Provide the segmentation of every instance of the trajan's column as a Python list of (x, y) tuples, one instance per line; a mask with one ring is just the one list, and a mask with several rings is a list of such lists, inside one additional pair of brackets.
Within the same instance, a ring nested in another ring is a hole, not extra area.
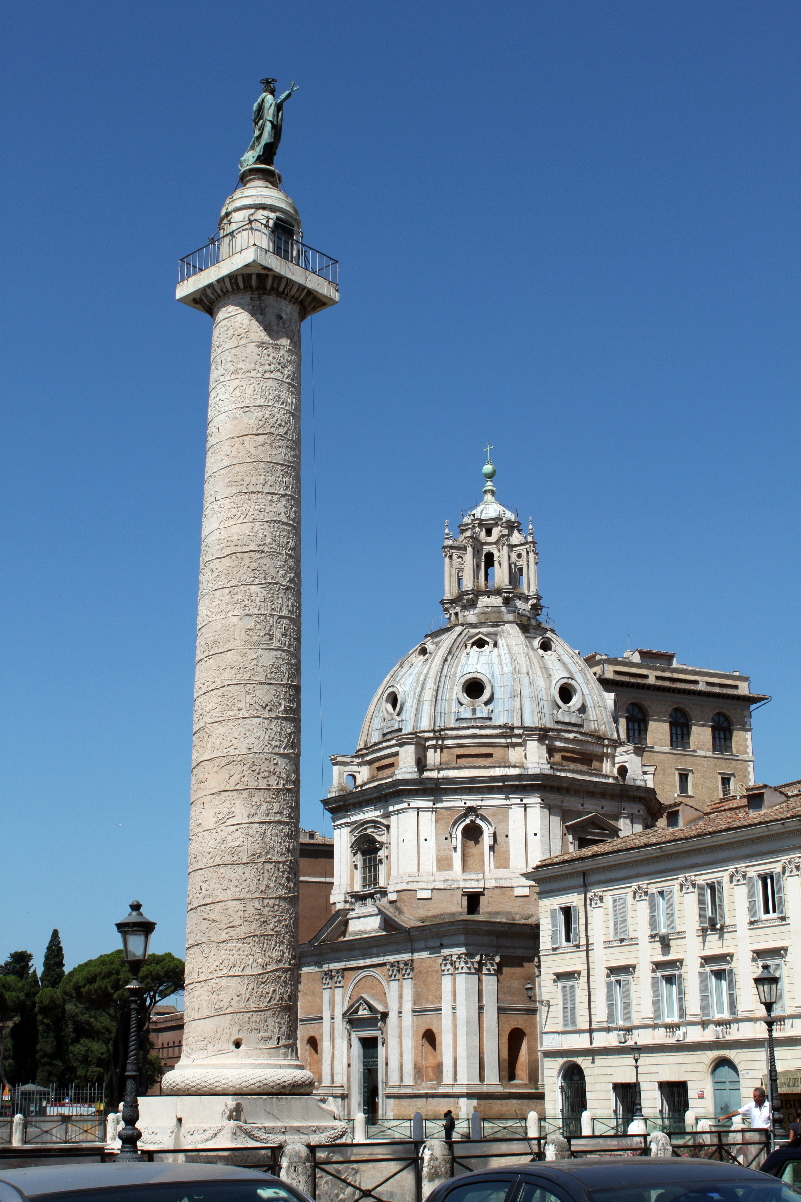
[(315, 1081), (297, 1059), (297, 943), (300, 711), (300, 324), (306, 317), (338, 302), (337, 262), (304, 245), (298, 212), (272, 163), (280, 137), (283, 105), (295, 88), (276, 99), (273, 80), (265, 79), (254, 112), (254, 140), (240, 163), (240, 185), (222, 208), (218, 238), (182, 261), (176, 299), (213, 317), (206, 462), (198, 611), (190, 834), (184, 1046), (181, 1061), (162, 1080), (163, 1097), (142, 1099), (143, 1146), (260, 1142), (283, 1131), (317, 1139), (342, 1137), (331, 1113), (311, 1096)]

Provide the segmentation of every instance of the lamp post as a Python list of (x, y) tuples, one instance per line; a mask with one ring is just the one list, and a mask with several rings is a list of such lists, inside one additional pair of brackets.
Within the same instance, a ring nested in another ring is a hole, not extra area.
[(632, 1053), (635, 1069), (635, 1106), (632, 1121), (644, 1119), (641, 1104), (641, 1092), (638, 1067), (641, 1053), (639, 1045), (636, 1041), (632, 1045)]
[(132, 980), (126, 988), (128, 994), (130, 1012), (127, 1059), (125, 1074), (125, 1086), (122, 1113), (123, 1126), (119, 1133), (121, 1148), (118, 1158), (118, 1162), (139, 1161), (138, 1141), (142, 1133), (136, 1126), (139, 1116), (137, 1089), (139, 1073), (139, 1015), (143, 989), (136, 977), (147, 957), (149, 941), (156, 924), (141, 914), (141, 902), (132, 901), (127, 917), (115, 924), (122, 938), (124, 959), (131, 972)]
[(765, 1023), (768, 1031), (769, 1075), (768, 1097), (770, 1102), (772, 1146), (774, 1149), (777, 1142), (786, 1138), (778, 1086), (778, 1077), (775, 1058), (773, 1031), (775, 1020), (771, 1014), (778, 997), (779, 977), (770, 971), (769, 965), (762, 963), (762, 971), (753, 979), (759, 999), (766, 1011)]

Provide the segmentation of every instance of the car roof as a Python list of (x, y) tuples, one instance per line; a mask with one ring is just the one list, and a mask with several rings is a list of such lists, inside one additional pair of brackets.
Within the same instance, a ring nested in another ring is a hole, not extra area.
[(52, 1165), (5, 1170), (0, 1168), (0, 1182), (5, 1182), (30, 1197), (45, 1194), (150, 1184), (166, 1184), (184, 1182), (257, 1178), (262, 1182), (271, 1175), (260, 1171), (231, 1165), (158, 1162), (123, 1163), (116, 1162), (103, 1164)]
[[(528, 1162), (515, 1166), (505, 1166), (504, 1171), (515, 1170), (558, 1181), (569, 1177), (590, 1188), (634, 1187), (652, 1183), (657, 1176), (660, 1183), (681, 1183), (689, 1179), (702, 1180), (717, 1180), (742, 1179), (744, 1175), (753, 1179), (764, 1181), (764, 1175), (741, 1166), (695, 1158), (655, 1159), (617, 1156), (612, 1158), (606, 1157), (583, 1157), (567, 1160)], [(488, 1178), (494, 1175), (490, 1169), (474, 1176)]]

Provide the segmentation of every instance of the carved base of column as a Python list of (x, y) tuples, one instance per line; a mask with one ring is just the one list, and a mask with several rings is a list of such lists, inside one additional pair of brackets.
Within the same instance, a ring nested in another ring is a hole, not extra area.
[(315, 1077), (298, 1062), (287, 1061), (257, 1062), (243, 1064), (213, 1063), (179, 1064), (164, 1076), (161, 1083), (162, 1093), (166, 1095), (197, 1095), (206, 1096), (221, 1095), (267, 1095), (290, 1096), (312, 1094), (315, 1086)]
[(139, 1098), (140, 1116), (138, 1125), (142, 1133), (139, 1149), (185, 1150), (207, 1148), (258, 1148), (265, 1145), (293, 1142), (324, 1144), (338, 1142), (348, 1137), (348, 1126), (335, 1115), (334, 1110), (314, 1097), (294, 1097), (239, 1096), (223, 1095), (148, 1096)]

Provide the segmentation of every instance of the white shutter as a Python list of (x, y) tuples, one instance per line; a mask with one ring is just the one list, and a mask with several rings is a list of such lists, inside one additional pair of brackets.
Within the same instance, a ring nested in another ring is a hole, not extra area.
[(707, 889), (706, 882), (697, 884), (697, 897), (698, 903), (699, 925), (702, 929), (708, 926)]
[(675, 890), (671, 887), (664, 890), (665, 902), (665, 931), (672, 932), (676, 930), (675, 911)]
[(576, 944), (580, 943), (579, 936), (579, 911), (577, 905), (571, 905), (571, 943)]
[(747, 879), (748, 903), (748, 911), (749, 921), (756, 921), (760, 916), (760, 910), (757, 891), (757, 881), (754, 875), (748, 874)]
[(560, 935), (559, 926), (560, 914), (558, 908), (551, 908), (551, 946), (553, 950), (560, 946)]
[(628, 900), (626, 895), (615, 895), (612, 899), (613, 938), (627, 938), (629, 933), (628, 926)]
[(710, 1018), (712, 1013), (710, 985), (710, 974), (706, 969), (700, 971), (699, 976), (700, 1005), (701, 1009), (701, 1017)]
[(578, 1025), (577, 1016), (577, 986), (575, 983), (570, 985), (570, 1011), (571, 1027), (575, 1029)]
[(574, 982), (562, 983), (561, 989), (562, 995), (562, 1026), (566, 1029), (572, 1029), (577, 1026), (576, 1007), (576, 986)]
[(779, 983), (777, 989), (777, 1000), (773, 1009), (773, 1014), (782, 1014), (786, 1012), (786, 1007), (784, 989), (784, 984), (783, 961), (776, 961), (770, 962), (768, 966), (771, 972), (779, 977)]
[(718, 928), (722, 928), (725, 924), (724, 888), (723, 881), (718, 879), (715, 883), (717, 905)]
[(777, 915), (784, 915), (785, 911), (783, 881), (781, 870), (773, 873), (776, 903), (776, 911)]
[(658, 974), (652, 974), (651, 979), (653, 1016), (654, 1023), (660, 1023), (662, 1020), (662, 1006), (660, 984), (660, 978)]
[(683, 973), (680, 972), (676, 974), (676, 997), (677, 1001), (676, 1016), (678, 1020), (683, 1020), (685, 1016)]
[(651, 934), (656, 934), (659, 930), (659, 922), (657, 904), (657, 897), (655, 892), (649, 892), (649, 925)]
[(625, 977), (621, 979), (621, 1024), (626, 1025), (631, 1024), (632, 1020), (632, 983), (630, 977)]
[(615, 1011), (614, 982), (613, 978), (609, 977), (606, 980), (606, 994), (607, 1016), (607, 1023), (610, 1027), (617, 1025), (617, 1017)]
[(737, 1015), (736, 981), (734, 968), (729, 967), (726, 971), (727, 994), (728, 1002), (728, 1013), (731, 1018)]

